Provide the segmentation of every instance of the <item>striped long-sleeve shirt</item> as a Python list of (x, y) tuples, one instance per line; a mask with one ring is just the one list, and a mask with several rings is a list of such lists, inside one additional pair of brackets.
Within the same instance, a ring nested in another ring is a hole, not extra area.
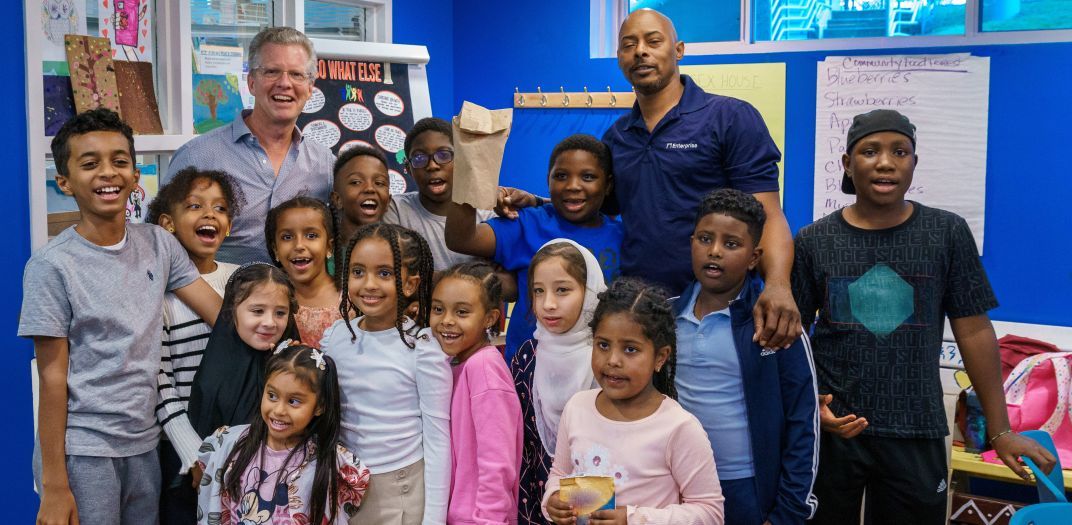
[[(186, 410), (194, 376), (200, 363), (212, 329), (173, 293), (167, 293), (164, 302), (164, 320), (161, 350), (161, 364), (158, 376), (158, 403), (156, 407), (157, 419), (162, 426), (166, 435), (182, 461), (182, 473), (186, 472), (196, 459), (203, 437), (197, 435), (190, 422)], [(208, 284), (222, 296), (227, 282), (238, 266), (230, 263), (217, 262), (217, 270), (202, 276)]]

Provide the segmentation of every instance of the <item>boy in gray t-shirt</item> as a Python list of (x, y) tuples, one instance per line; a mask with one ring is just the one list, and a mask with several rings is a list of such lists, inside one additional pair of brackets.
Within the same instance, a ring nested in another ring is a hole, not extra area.
[(77, 225), (64, 231), (31, 257), (24, 272), (24, 297), (18, 335), (33, 338), (40, 382), (39, 425), (40, 464), (34, 466), (41, 497), (38, 522), (143, 523), (156, 520), (161, 481), (155, 450), (159, 435), (154, 412), (162, 323), (162, 305), (165, 292), (173, 291), (207, 322), (213, 323), (220, 308), (220, 298), (201, 278), (178, 241), (157, 226), (125, 223), (125, 203), (138, 182), (132, 130), (111, 110), (97, 109), (75, 116), (64, 125), (51, 143), (57, 170), (57, 186), (76, 200), (82, 217)]

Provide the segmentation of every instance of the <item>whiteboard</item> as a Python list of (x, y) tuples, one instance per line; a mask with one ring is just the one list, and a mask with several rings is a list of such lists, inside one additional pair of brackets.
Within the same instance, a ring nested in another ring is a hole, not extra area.
[(939, 55), (831, 56), (818, 64), (816, 107), (815, 173), (813, 218), (818, 219), (854, 202), (856, 196), (843, 194), (840, 189), (843, 171), (840, 157), (845, 151), (845, 137), (855, 115), (875, 109), (894, 109), (906, 115), (916, 126), (918, 163), (906, 198), (930, 206), (954, 212), (967, 220), (981, 254), (983, 246), (989, 88), (989, 58), (960, 54)]

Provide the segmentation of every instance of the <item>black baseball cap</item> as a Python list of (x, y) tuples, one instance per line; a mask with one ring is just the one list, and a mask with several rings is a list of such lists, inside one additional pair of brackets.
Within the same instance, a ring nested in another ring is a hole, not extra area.
[[(846, 150), (850, 155), (855, 144), (865, 137), (875, 133), (890, 131), (899, 133), (908, 137), (915, 148), (916, 144), (916, 128), (907, 117), (895, 110), (878, 109), (855, 116), (847, 134), (847, 146)], [(843, 193), (852, 195), (857, 192), (849, 174), (844, 171), (841, 187)]]

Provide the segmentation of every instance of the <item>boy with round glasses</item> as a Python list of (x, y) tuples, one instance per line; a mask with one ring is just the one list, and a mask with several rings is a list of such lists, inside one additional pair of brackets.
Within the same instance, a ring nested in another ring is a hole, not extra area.
[[(397, 224), (418, 232), (427, 240), (433, 255), (435, 272), (439, 272), (459, 263), (475, 259), (474, 257), (447, 249), (444, 234), (447, 214), (452, 202), (454, 156), (452, 127), (450, 123), (442, 119), (429, 117), (419, 120), (407, 134), (403, 147), (407, 158), (406, 167), (416, 183), (417, 191), (393, 195), (390, 206), (383, 220), (389, 223)], [(478, 224), (495, 216), (494, 211), (477, 209), (476, 220)]]

